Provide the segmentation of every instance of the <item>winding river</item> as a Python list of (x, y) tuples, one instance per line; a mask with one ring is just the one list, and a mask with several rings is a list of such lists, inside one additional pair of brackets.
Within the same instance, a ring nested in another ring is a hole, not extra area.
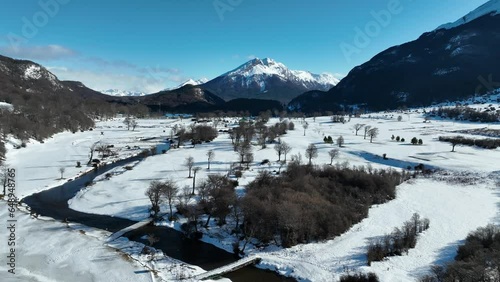
[[(58, 220), (65, 220), (112, 232), (118, 231), (137, 222), (126, 219), (103, 215), (85, 213), (73, 210), (68, 207), (68, 200), (72, 199), (86, 184), (93, 181), (96, 177), (105, 173), (116, 167), (144, 159), (140, 155), (109, 164), (96, 171), (89, 172), (62, 185), (26, 197), (21, 201), (30, 206), (31, 210), (41, 215), (51, 217)], [(180, 232), (170, 228), (159, 226), (146, 226), (123, 235), (131, 240), (143, 243), (148, 243), (142, 237), (147, 234), (154, 234), (161, 240), (153, 246), (163, 251), (166, 255), (193, 265), (199, 266), (206, 270), (210, 270), (238, 260), (232, 254), (210, 244), (195, 240), (188, 239)], [(224, 276), (236, 282), (259, 281), (294, 281), (296, 280), (281, 276), (274, 272), (264, 270), (249, 266)]]

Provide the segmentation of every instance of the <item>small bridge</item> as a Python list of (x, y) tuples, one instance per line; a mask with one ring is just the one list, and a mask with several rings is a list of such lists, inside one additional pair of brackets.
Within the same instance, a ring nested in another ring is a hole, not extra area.
[(148, 218), (148, 219), (138, 222), (134, 224), (116, 232), (112, 234), (108, 237), (107, 242), (109, 242), (113, 241), (122, 236), (126, 233), (131, 231), (142, 227), (152, 222), (153, 220), (152, 218)]
[(197, 280), (204, 280), (216, 277), (216, 276), (220, 276), (237, 270), (246, 266), (255, 264), (260, 262), (261, 258), (257, 256), (250, 256), (227, 265), (202, 273), (191, 278), (193, 278)]

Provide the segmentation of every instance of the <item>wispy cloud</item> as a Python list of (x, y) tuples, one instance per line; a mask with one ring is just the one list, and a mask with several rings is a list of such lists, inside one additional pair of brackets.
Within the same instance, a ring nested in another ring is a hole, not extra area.
[(46, 61), (64, 59), (77, 56), (78, 54), (77, 52), (71, 49), (64, 47), (60, 45), (45, 45), (41, 46), (20, 46), (16, 47), (8, 46), (0, 46), (0, 52), (6, 56), (17, 58), (26, 59), (37, 61)]
[(155, 74), (152, 72), (141, 74), (126, 74), (107, 71), (93, 71), (85, 69), (73, 69), (62, 66), (53, 66), (47, 68), (52, 72), (61, 80), (77, 80), (82, 82), (87, 86), (95, 90), (99, 90), (116, 89), (132, 91), (139, 91), (147, 93), (153, 93), (176, 86), (189, 78), (175, 74), (171, 75), (164, 73), (159, 73)]

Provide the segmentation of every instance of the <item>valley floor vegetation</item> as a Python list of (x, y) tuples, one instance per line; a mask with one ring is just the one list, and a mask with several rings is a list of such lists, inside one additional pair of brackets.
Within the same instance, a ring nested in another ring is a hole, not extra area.
[(488, 226), (480, 228), (468, 235), (463, 245), (459, 247), (454, 261), (446, 266), (436, 266), (432, 267), (432, 273), (420, 279), (420, 282), (444, 282), (467, 281), (478, 281), (493, 282), (500, 281), (500, 226), (489, 225)]
[[(196, 187), (200, 200), (194, 204), (188, 204), (193, 191), (187, 187), (181, 193), (185, 199), (180, 201), (176, 208), (178, 213), (189, 219), (183, 226), (183, 230), (192, 237), (198, 238), (203, 235), (199, 232), (199, 227), (208, 227), (211, 219), (215, 219), (218, 225), (225, 225), (227, 217), (232, 217), (233, 231), (240, 239), (245, 241), (241, 250), (236, 246), (234, 252), (243, 252), (250, 239), (257, 239), (264, 244), (274, 243), (286, 247), (308, 242), (329, 239), (342, 234), (352, 226), (367, 217), (371, 205), (384, 203), (395, 198), (396, 186), (409, 177), (405, 172), (401, 173), (391, 169), (385, 170), (360, 167), (352, 168), (342, 165), (318, 167), (311, 165), (304, 165), (295, 159), (288, 164), (288, 169), (277, 176), (267, 171), (261, 172), (256, 179), (247, 185), (245, 195), (239, 198), (235, 192), (236, 182), (223, 175), (211, 175)], [(172, 202), (172, 190), (177, 192), (180, 188), (170, 188), (176, 185), (170, 181), (169, 189), (159, 189), (157, 184), (153, 183), (147, 193), (153, 205), (152, 211), (157, 217), (159, 197), (164, 196), (171, 208)]]
[(405, 222), (401, 228), (395, 228), (393, 232), (374, 242), (369, 245), (367, 254), (368, 266), (374, 261), (381, 261), (385, 258), (391, 256), (400, 256), (404, 253), (408, 253), (409, 249), (413, 248), (416, 246), (418, 235), (428, 229), (430, 224), (429, 219), (425, 218), (421, 219), (419, 214), (415, 213), (410, 220)]

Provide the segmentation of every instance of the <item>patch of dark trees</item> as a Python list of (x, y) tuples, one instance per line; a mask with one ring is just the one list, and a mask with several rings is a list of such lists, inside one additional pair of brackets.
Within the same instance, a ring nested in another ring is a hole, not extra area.
[(450, 137), (440, 136), (438, 139), (439, 141), (446, 142), (450, 143), (452, 146), (452, 150), (453, 152), (456, 145), (477, 146), (486, 149), (495, 149), (499, 147), (500, 147), (500, 139), (487, 138), (483, 139), (476, 139), (468, 138), (461, 136), (454, 136)]
[(459, 247), (454, 261), (445, 266), (433, 266), (430, 274), (420, 279), (421, 282), (434, 282), (477, 281), (492, 282), (499, 281), (500, 273), (500, 226), (489, 225), (488, 226), (480, 228), (468, 235), (463, 245)]
[(498, 110), (494, 107), (488, 107), (484, 110), (472, 108), (465, 106), (458, 106), (450, 108), (442, 108), (442, 107), (432, 110), (426, 114), (429, 117), (437, 117), (463, 121), (482, 122), (486, 123), (491, 122), (496, 122), (500, 121), (500, 110)]
[(367, 255), (368, 266), (374, 261), (382, 261), (384, 258), (392, 256), (400, 256), (408, 253), (409, 249), (414, 248), (416, 245), (418, 235), (429, 228), (430, 223), (427, 218), (421, 219), (419, 214), (415, 213), (410, 220), (405, 222), (401, 228), (396, 227), (392, 233), (387, 235), (375, 242), (371, 242), (368, 248)]
[(253, 181), (247, 185), (247, 193), (242, 200), (241, 207), (244, 217), (243, 231), (246, 237), (256, 238), (265, 243), (274, 242), (283, 246), (288, 247), (301, 243), (329, 239), (344, 233), (353, 225), (359, 222), (368, 215), (368, 210), (371, 205), (383, 203), (395, 198), (395, 187), (405, 179), (403, 175), (393, 170), (372, 170), (368, 172), (363, 168), (345, 168), (329, 167), (319, 168), (308, 165), (302, 165), (295, 161), (290, 163), (287, 170), (276, 177), (267, 172), (263, 172)]

